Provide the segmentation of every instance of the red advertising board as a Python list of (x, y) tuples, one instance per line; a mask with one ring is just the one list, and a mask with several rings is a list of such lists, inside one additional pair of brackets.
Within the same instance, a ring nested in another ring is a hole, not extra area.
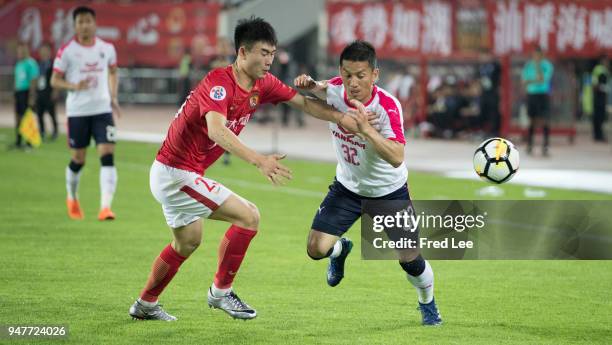
[(542, 46), (549, 56), (593, 56), (607, 52), (612, 54), (612, 0), (583, 0), (579, 1), (559, 0), (494, 0), (450, 1), (444, 0), (424, 1), (404, 0), (389, 2), (329, 2), (327, 6), (329, 49), (332, 54), (339, 54), (346, 44), (356, 39), (365, 39), (374, 45), (379, 56), (385, 58), (430, 57), (452, 58), (465, 56), (467, 52), (459, 47), (457, 25), (468, 11), (457, 12), (466, 7), (461, 3), (481, 3), (486, 10), (482, 23), (490, 43), (483, 46), (483, 50), (491, 47), (494, 54), (500, 55), (529, 53), (536, 45)]
[[(195, 59), (205, 59), (215, 53), (217, 38), (217, 25), (220, 8), (217, 3), (197, 2), (176, 3), (135, 1), (127, 3), (99, 2), (88, 3), (96, 12), (98, 36), (114, 44), (118, 53), (119, 65), (123, 66), (140, 65), (160, 67), (176, 66), (185, 47), (189, 48)], [(13, 7), (5, 17), (18, 18), (17, 39), (28, 42), (32, 49), (36, 50), (42, 42), (49, 42), (56, 49), (72, 38), (74, 34), (71, 11), (80, 4), (73, 1), (24, 1)]]
[(487, 6), (489, 16), (490, 38), (493, 50), (496, 55), (501, 55), (528, 52), (539, 46), (551, 56), (594, 56), (599, 54), (612, 52), (612, 1), (606, 0), (560, 1), (527, 1), (505, 0), (501, 1), (489, 0)]
[(452, 52), (452, 7), (449, 1), (397, 1), (395, 2), (363, 2), (359, 3), (341, 2), (330, 2), (327, 7), (329, 40), (329, 51), (334, 54), (339, 54), (345, 45), (356, 39), (364, 39), (373, 44), (379, 57), (413, 57), (422, 55), (437, 56), (449, 56)]

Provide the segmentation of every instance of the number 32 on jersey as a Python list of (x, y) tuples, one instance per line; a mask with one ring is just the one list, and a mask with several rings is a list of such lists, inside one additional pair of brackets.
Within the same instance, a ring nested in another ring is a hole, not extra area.
[(356, 148), (343, 144), (342, 147), (344, 160), (349, 163), (354, 165), (359, 166), (360, 164), (357, 157), (357, 152)]

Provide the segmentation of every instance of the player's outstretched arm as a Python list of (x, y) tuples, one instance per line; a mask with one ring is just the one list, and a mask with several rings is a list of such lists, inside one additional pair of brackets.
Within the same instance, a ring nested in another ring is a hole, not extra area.
[(396, 168), (402, 164), (404, 160), (404, 145), (401, 143), (393, 141), (384, 137), (368, 122), (368, 118), (365, 114), (365, 107), (359, 102), (351, 99), (351, 103), (359, 110), (348, 113), (357, 122), (358, 131), (366, 140), (372, 144), (375, 150), (383, 159)]
[(283, 184), (285, 178), (288, 180), (292, 178), (292, 174), (290, 169), (280, 163), (279, 160), (284, 159), (286, 155), (280, 155), (276, 154), (270, 155), (262, 155), (253, 150), (240, 141), (236, 135), (225, 126), (226, 118), (222, 114), (211, 111), (205, 115), (208, 131), (208, 137), (228, 152), (244, 160), (250, 164), (255, 165), (268, 180), (275, 185)]
[[(336, 110), (329, 105), (321, 101), (311, 97), (306, 97), (297, 93), (292, 99), (287, 102), (287, 104), (316, 118), (327, 121), (336, 123), (340, 125), (344, 128), (353, 133), (358, 133), (358, 129), (357, 124), (353, 118), (349, 116), (345, 116), (345, 114)], [(372, 126), (377, 126), (379, 121), (378, 116), (374, 113), (367, 112), (364, 107), (365, 114)]]

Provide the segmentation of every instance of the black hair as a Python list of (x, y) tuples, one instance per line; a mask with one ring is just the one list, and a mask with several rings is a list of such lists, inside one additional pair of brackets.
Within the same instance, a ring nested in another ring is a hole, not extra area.
[(365, 41), (360, 40), (356, 40), (351, 43), (344, 48), (340, 56), (340, 66), (344, 60), (353, 61), (367, 61), (371, 68), (373, 69), (377, 68), (377, 60), (375, 48), (369, 43)]
[(77, 16), (81, 14), (91, 14), (94, 19), (95, 19), (96, 15), (95, 16), (95, 11), (91, 8), (84, 6), (79, 6), (73, 10), (72, 17), (73, 17), (73, 21), (76, 21)]
[(256, 42), (264, 42), (276, 46), (277, 44), (277, 37), (274, 29), (270, 24), (260, 17), (251, 16), (250, 18), (239, 20), (234, 32), (234, 41), (236, 53), (237, 54), (240, 47), (244, 45), (249, 51)]

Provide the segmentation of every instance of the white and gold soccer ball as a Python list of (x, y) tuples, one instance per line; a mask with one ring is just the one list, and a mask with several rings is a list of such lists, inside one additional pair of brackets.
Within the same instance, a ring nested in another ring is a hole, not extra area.
[(489, 138), (479, 145), (474, 154), (473, 161), (475, 172), (484, 180), (490, 182), (499, 184), (507, 182), (515, 175), (519, 168), (519, 153), (515, 146), (509, 141), (503, 138)]

